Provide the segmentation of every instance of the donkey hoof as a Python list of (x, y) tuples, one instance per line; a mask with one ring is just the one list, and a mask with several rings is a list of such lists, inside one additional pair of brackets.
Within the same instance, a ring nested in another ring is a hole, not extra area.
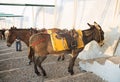
[(68, 70), (68, 71), (72, 76), (74, 74), (73, 70)]
[(31, 65), (31, 63), (28, 63), (28, 65)]
[(31, 65), (32, 61), (29, 61), (29, 65)]
[(43, 75), (45, 77), (48, 75), (44, 72)]
[(63, 57), (62, 61), (66, 60), (64, 59)]
[(37, 76), (41, 76), (40, 72), (38, 75), (37, 73)]
[(32, 64), (28, 62), (27, 65), (28, 66), (30, 66)]
[(69, 73), (72, 75), (75, 73), (73, 72)]
[(48, 76), (44, 76), (44, 78), (48, 78)]
[(41, 76), (40, 72), (38, 75), (37, 73), (37, 76)]
[(60, 57), (56, 60), (59, 61), (60, 61), (61, 58)]
[(40, 72), (34, 72), (38, 75), (36, 76), (41, 76)]

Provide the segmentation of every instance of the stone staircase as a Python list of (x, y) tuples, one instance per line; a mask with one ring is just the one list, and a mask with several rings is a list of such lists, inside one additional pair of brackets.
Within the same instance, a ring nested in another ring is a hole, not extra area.
[(68, 66), (69, 62), (69, 57), (68, 55), (64, 56), (67, 58), (63, 61), (57, 61), (57, 57), (55, 56), (48, 56), (48, 58), (44, 61), (42, 65), (43, 65), (44, 69), (45, 69), (47, 74), (47, 78), (46, 78), (42, 76), (37, 76), (34, 72), (34, 68), (32, 63), (32, 65), (28, 65), (28, 57), (27, 59), (28, 52), (27, 48), (25, 44), (23, 44), (22, 49), (24, 51), (20, 52), (16, 52), (15, 49), (15, 44), (11, 45), (13, 46), (8, 48), (5, 43), (5, 41), (0, 41), (0, 82), (106, 82), (96, 75), (90, 72), (84, 72), (80, 70), (79, 63), (79, 61), (81, 60), (77, 59), (75, 64), (74, 69), (75, 74), (71, 76), (67, 71)]
[(84, 70), (88, 72), (92, 72), (97, 75), (106, 80), (109, 82), (120, 82), (120, 56), (111, 56), (109, 57), (104, 57), (92, 59), (84, 60), (80, 61), (79, 64), (82, 70)]

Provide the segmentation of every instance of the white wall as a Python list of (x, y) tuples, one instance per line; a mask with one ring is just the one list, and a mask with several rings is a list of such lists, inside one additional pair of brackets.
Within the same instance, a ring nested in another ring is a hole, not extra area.
[(120, 77), (120, 69), (119, 64), (116, 64), (109, 60), (106, 60), (104, 64), (101, 64), (96, 61), (92, 61), (94, 62), (92, 64), (88, 62), (84, 63), (80, 62), (79, 64), (81, 68), (82, 69), (87, 71), (92, 72), (99, 76), (104, 80), (108, 81), (109, 82), (120, 82), (119, 75)]

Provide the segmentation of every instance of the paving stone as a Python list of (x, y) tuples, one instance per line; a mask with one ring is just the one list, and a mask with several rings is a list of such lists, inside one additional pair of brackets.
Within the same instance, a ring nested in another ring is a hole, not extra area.
[[(29, 61), (27, 57), (28, 53), (28, 52), (27, 48), (25, 44), (23, 44), (22, 49), (23, 47), (23, 51), (21, 52), (16, 52), (14, 48), (15, 48), (15, 44), (12, 45), (12, 47), (6, 47), (5, 42), (6, 41), (0, 41), (1, 45), (0, 46), (0, 82), (106, 82), (99, 77), (91, 73), (85, 72), (83, 72), (80, 70), (78, 62), (81, 60), (77, 59), (75, 63), (74, 70), (75, 74), (71, 76), (68, 72), (68, 66), (70, 57), (67, 55), (66, 54), (65, 59), (66, 60), (57, 62), (57, 57), (55, 56), (51, 56), (49, 55), (45, 61), (44, 61), (42, 65), (45, 70), (46, 70), (47, 76), (49, 78), (46, 78), (42, 76), (37, 76), (34, 72), (34, 68), (32, 63), (32, 65), (28, 65), (28, 61)], [(12, 52), (14, 53), (9, 53)]]

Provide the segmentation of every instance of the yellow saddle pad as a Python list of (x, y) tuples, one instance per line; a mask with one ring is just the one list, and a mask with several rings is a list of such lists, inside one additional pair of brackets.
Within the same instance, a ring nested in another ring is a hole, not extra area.
[[(60, 39), (56, 38), (56, 35), (58, 35), (50, 30), (47, 31), (50, 35), (51, 40), (54, 51), (58, 52), (57, 51), (69, 50), (67, 43), (65, 38)], [(78, 39), (77, 40), (78, 44), (77, 48), (81, 48), (84, 47), (84, 44), (82, 40), (82, 34), (81, 30), (77, 30), (77, 31), (79, 35)]]

